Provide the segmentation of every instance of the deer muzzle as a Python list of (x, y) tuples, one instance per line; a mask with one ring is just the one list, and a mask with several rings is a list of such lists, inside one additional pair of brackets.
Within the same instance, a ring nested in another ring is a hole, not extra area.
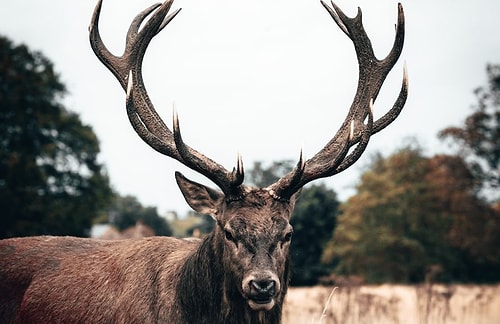
[(258, 311), (263, 310), (271, 310), (274, 306), (276, 302), (275, 297), (279, 294), (281, 287), (279, 279), (276, 274), (270, 271), (265, 271), (259, 272), (255, 271), (244, 277), (242, 284), (242, 289), (244, 297), (246, 298), (251, 309)]

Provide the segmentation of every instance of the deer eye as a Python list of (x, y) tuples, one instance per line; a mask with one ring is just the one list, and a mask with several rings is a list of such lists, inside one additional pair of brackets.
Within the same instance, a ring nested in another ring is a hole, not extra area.
[(292, 232), (291, 231), (287, 233), (284, 237), (282, 241), (284, 242), (288, 242), (291, 241), (292, 236)]
[(228, 230), (224, 230), (225, 236), (225, 237), (228, 241), (235, 242), (235, 240), (232, 234)]

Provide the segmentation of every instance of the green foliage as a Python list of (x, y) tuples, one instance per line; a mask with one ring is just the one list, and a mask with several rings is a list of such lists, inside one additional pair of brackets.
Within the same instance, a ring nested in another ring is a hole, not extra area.
[(249, 174), (248, 180), (255, 186), (263, 188), (268, 186), (274, 183), (280, 178), (290, 172), (293, 168), (293, 162), (290, 160), (285, 160), (281, 161), (276, 161), (267, 167), (263, 166), (262, 162), (258, 161), (254, 162), (252, 169), (248, 172)]
[(99, 149), (98, 141), (90, 126), (82, 124), (77, 114), (67, 111), (60, 102), (67, 91), (52, 68), (52, 63), (39, 52), (31, 52), (25, 45), (15, 46), (7, 39), (0, 36), (0, 206), (2, 213), (0, 220), (0, 237), (6, 237), (45, 234), (84, 236), (88, 234), (93, 218), (106, 206), (112, 195), (108, 179), (97, 160)]
[(143, 207), (136, 197), (130, 196), (121, 196), (117, 195), (113, 204), (109, 212), (109, 222), (121, 231), (133, 226), (139, 221), (153, 229), (156, 235), (167, 236), (172, 235), (172, 231), (166, 220), (158, 215), (156, 207)]
[[(419, 148), (406, 147), (386, 159), (378, 155), (367, 172), (363, 174), (356, 194), (343, 204), (334, 235), (323, 255), (323, 261), (330, 263), (338, 262), (335, 272), (342, 275), (361, 275), (370, 283), (391, 282), (423, 282), (431, 269), (440, 269), (440, 280), (451, 281), (494, 281), (499, 279), (499, 253), (491, 245), (498, 246), (500, 234), (499, 214), (495, 212), (473, 194), (473, 175), (460, 157), (439, 155), (432, 158), (425, 158)], [(483, 269), (482, 274), (474, 269)]]
[[(332, 267), (321, 263), (321, 257), (323, 249), (326, 244), (331, 237), (332, 230), (334, 229), (339, 203), (335, 192), (324, 185), (315, 185), (304, 188), (297, 202), (292, 216), (290, 222), (294, 229), (293, 239), (291, 244), (292, 266), (292, 279), (291, 284), (296, 286), (311, 285), (318, 283), (318, 278), (329, 273)], [(250, 176), (250, 182), (259, 187), (264, 187), (273, 183), (278, 179), (292, 170), (294, 163), (288, 160), (275, 162), (268, 167), (264, 167), (261, 162), (255, 162), (253, 169), (249, 172)]]
[(339, 203), (335, 192), (322, 184), (304, 188), (298, 201), (297, 202), (290, 222), (294, 229), (294, 236), (291, 243), (292, 266), (292, 275), (291, 284), (297, 286), (312, 285), (317, 284), (319, 277), (327, 275), (332, 269), (331, 265), (326, 265), (321, 262), (321, 256), (335, 226)]
[(475, 93), (477, 100), (477, 104), (473, 106), (474, 110), (471, 115), (467, 116), (463, 124), (459, 127), (449, 127), (443, 130), (439, 133), (439, 137), (443, 139), (449, 139), (457, 149), (458, 153), (467, 160), (474, 174), (475, 179), (477, 179), (477, 190), (485, 189), (494, 189), (489, 191), (489, 195), (496, 199), (500, 198), (498, 190), (500, 186), (500, 74), (500, 65), (487, 65), (487, 72), (488, 82), (487, 86), (476, 88)]
[[(421, 260), (424, 255), (424, 247), (415, 237), (408, 220), (421, 215), (416, 208), (419, 203), (417, 199), (425, 200), (422, 195), (425, 185), (422, 181), (424, 172), (422, 168), (422, 159), (417, 152), (407, 151), (399, 154), (397, 158), (386, 161), (380, 155), (374, 160), (371, 170), (363, 174), (357, 195), (350, 198), (342, 207), (342, 212), (335, 231), (333, 240), (325, 251), (323, 260), (331, 263), (335, 257), (341, 261), (335, 271), (341, 274), (356, 274), (364, 276), (368, 282), (400, 281), (412, 281), (410, 278), (424, 272), (422, 264), (410, 265), (413, 260)], [(431, 216), (425, 213), (421, 216)]]

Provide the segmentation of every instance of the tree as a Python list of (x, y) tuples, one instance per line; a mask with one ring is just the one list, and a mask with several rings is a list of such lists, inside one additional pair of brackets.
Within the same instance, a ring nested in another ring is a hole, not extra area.
[[(357, 194), (342, 205), (341, 211), (332, 241), (328, 245), (322, 260), (332, 264), (336, 259), (339, 263), (334, 272), (343, 275), (362, 275), (367, 282), (402, 281), (418, 281), (419, 275), (424, 273), (425, 263), (420, 262), (425, 256), (425, 249), (421, 242), (415, 237), (421, 229), (412, 230), (411, 224), (418, 224), (415, 218), (422, 216), (432, 219), (432, 215), (428, 213), (421, 213), (416, 206), (428, 198), (424, 196), (426, 184), (421, 181), (425, 173), (423, 167), (423, 160), (418, 151), (404, 150), (386, 161), (381, 155), (376, 156), (370, 169), (362, 175), (361, 181), (357, 188)], [(433, 235), (440, 235), (434, 231)]]
[(302, 190), (301, 196), (297, 202), (293, 213), (290, 222), (294, 230), (294, 237), (291, 242), (292, 268), (292, 275), (291, 284), (297, 286), (312, 285), (317, 284), (319, 278), (328, 274), (332, 270), (332, 266), (321, 262), (321, 258), (323, 250), (330, 239), (332, 231), (335, 227), (339, 204), (335, 191), (327, 188), (324, 184), (308, 186)]
[(108, 179), (97, 159), (99, 151), (98, 141), (91, 127), (83, 124), (76, 114), (65, 109), (61, 102), (67, 91), (54, 71), (52, 63), (39, 52), (32, 52), (24, 45), (14, 46), (6, 37), (0, 37), (0, 207), (2, 211), (0, 219), (0, 237), (46, 234), (83, 236), (88, 234), (93, 219), (108, 203), (112, 195)]
[(293, 168), (293, 161), (289, 160), (285, 160), (281, 161), (275, 161), (270, 166), (264, 167), (263, 163), (259, 161), (254, 162), (252, 169), (250, 169), (248, 178), (250, 183), (257, 187), (265, 187), (270, 185), (275, 182), (280, 178), (290, 172)]
[[(494, 208), (486, 201), (477, 196), (474, 190), (475, 182), (474, 173), (470, 166), (459, 156), (437, 155), (428, 160), (428, 170), (425, 181), (429, 182), (432, 196), (437, 197), (437, 207), (443, 211), (441, 217), (449, 220), (449, 226), (445, 238), (460, 259), (457, 264), (451, 277), (463, 281), (477, 281), (484, 282), (500, 280), (500, 238), (500, 211)], [(454, 267), (448, 267), (451, 272)]]
[(323, 261), (331, 263), (338, 262), (335, 272), (342, 275), (361, 275), (370, 283), (391, 282), (401, 282), (412, 283), (425, 281), (426, 271), (436, 267), (442, 269), (441, 280), (452, 281), (494, 281), (499, 279), (500, 259), (497, 250), (500, 234), (499, 214), (494, 212), (489, 206), (475, 196), (473, 191), (474, 177), (467, 165), (460, 157), (440, 155), (430, 158), (425, 157), (418, 147), (405, 147), (387, 158), (378, 155), (369, 168), (362, 176), (355, 195), (342, 205), (334, 235), (323, 255)]
[(134, 225), (139, 221), (153, 229), (156, 235), (168, 236), (172, 235), (172, 231), (169, 225), (165, 219), (159, 216), (156, 207), (145, 207), (138, 201), (136, 197), (130, 196), (123, 196), (117, 195), (113, 204), (113, 205), (109, 211), (109, 217), (108, 221), (122, 231)]
[(494, 189), (489, 192), (493, 199), (499, 199), (500, 177), (500, 69), (500, 65), (493, 65), (489, 64), (486, 69), (487, 71), (488, 83), (486, 86), (477, 88), (474, 92), (477, 98), (477, 104), (472, 107), (473, 111), (471, 115), (467, 116), (463, 124), (458, 127), (449, 127), (443, 130), (439, 134), (439, 138), (452, 140), (452, 144), (456, 147), (459, 153), (470, 165), (477, 183), (476, 190), (487, 189)]
[[(321, 263), (321, 256), (324, 248), (329, 239), (334, 228), (339, 204), (336, 194), (333, 190), (327, 188), (323, 183), (319, 185), (313, 185), (303, 188), (292, 215), (290, 222), (294, 229), (294, 234), (291, 245), (290, 250), (292, 257), (292, 285), (312, 285), (317, 283), (319, 277), (326, 275), (331, 271), (331, 265), (326, 265)], [(253, 167), (250, 171), (250, 182), (259, 187), (265, 187), (273, 183), (282, 176), (291, 171), (294, 165), (291, 160), (273, 162), (269, 167), (264, 167), (261, 162), (255, 162)]]

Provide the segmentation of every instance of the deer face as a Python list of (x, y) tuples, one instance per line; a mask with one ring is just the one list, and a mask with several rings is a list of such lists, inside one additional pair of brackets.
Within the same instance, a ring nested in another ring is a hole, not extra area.
[(266, 189), (252, 188), (245, 188), (244, 195), (238, 200), (227, 201), (224, 194), (189, 180), (177, 173), (177, 181), (187, 201), (193, 209), (201, 213), (208, 213), (214, 217), (217, 224), (214, 235), (219, 243), (223, 248), (223, 264), (225, 275), (225, 286), (230, 285), (232, 289), (237, 290), (248, 304), (250, 308), (256, 311), (265, 310), (271, 310), (282, 295), (282, 288), (286, 285), (289, 256), (289, 247), (292, 235), (292, 229), (289, 220), (297, 194), (289, 201), (284, 202), (274, 199)]

